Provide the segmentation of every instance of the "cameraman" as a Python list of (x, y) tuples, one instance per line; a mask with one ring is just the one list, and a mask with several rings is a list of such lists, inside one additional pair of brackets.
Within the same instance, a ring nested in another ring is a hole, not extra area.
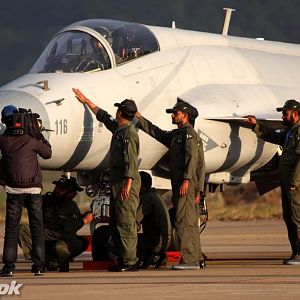
[(0, 121), (6, 125), (6, 129), (4, 133), (0, 138), (0, 148), (2, 155), (1, 163), (4, 180), (5, 189), (7, 193), (6, 210), (5, 239), (4, 237), (3, 261), (4, 265), (1, 271), (0, 276), (13, 276), (17, 255), (19, 225), (22, 213), (23, 206), (27, 207), (31, 234), (33, 242), (32, 261), (33, 259), (32, 271), (36, 276), (43, 275), (44, 271), (45, 255), (43, 232), (42, 205), (42, 198), (41, 194), (42, 184), (42, 176), (40, 167), (37, 158), (37, 154), (44, 159), (49, 159), (52, 153), (50, 145), (40, 132), (39, 139), (33, 137), (26, 133), (21, 135), (17, 135), (14, 129), (14, 114), (18, 112), (17, 108), (12, 105), (9, 105), (4, 107), (1, 113), (2, 119)]

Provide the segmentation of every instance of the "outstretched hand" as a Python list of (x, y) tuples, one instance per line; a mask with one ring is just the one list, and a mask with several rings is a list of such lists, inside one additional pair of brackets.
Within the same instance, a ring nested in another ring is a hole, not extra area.
[(72, 89), (75, 94), (75, 96), (78, 100), (80, 102), (87, 105), (92, 111), (92, 112), (96, 115), (99, 109), (99, 107), (90, 100), (84, 96), (80, 90), (75, 88), (72, 88)]
[(72, 89), (75, 94), (75, 97), (82, 103), (87, 103), (87, 99), (88, 100), (82, 93), (79, 89), (73, 88)]
[(256, 117), (252, 115), (248, 115), (244, 117), (247, 118), (246, 122), (251, 125), (256, 125), (257, 121)]

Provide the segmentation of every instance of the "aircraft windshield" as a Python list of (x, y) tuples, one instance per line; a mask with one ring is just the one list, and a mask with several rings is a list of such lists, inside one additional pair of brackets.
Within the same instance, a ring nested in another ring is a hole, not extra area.
[[(80, 72), (86, 72), (109, 69), (113, 66), (109, 58), (108, 51), (114, 54), (116, 65), (124, 63), (142, 56), (159, 50), (159, 45), (153, 33), (145, 26), (139, 24), (110, 20), (94, 19), (77, 22), (67, 27), (52, 40), (30, 71), (30, 73), (44, 73), (65, 72), (69, 73)], [(98, 39), (88, 33), (78, 30), (71, 30), (76, 26), (80, 26), (92, 29), (102, 35), (107, 41), (111, 49), (106, 49), (107, 45), (103, 45)]]
[(78, 31), (67, 31), (69, 32), (64, 32), (58, 35), (53, 39), (31, 70), (30, 73), (43, 73), (64, 72), (68, 73), (79, 72), (86, 72), (96, 70), (105, 70), (111, 68), (111, 63), (107, 52), (99, 40), (92, 36), (86, 33)]

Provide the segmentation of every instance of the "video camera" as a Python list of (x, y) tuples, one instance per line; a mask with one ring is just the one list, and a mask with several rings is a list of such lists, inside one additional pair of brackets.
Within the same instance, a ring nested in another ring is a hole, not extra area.
[(12, 129), (13, 135), (20, 135), (27, 134), (33, 137), (33, 138), (40, 139), (42, 135), (41, 132), (41, 126), (42, 122), (40, 118), (40, 114), (34, 113), (29, 109), (19, 108), (17, 112), (13, 114), (13, 118), (12, 119), (13, 123), (13, 127)]

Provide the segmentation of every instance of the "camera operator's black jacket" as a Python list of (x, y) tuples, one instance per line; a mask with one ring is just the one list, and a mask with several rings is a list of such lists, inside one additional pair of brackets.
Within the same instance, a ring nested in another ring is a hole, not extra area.
[(0, 169), (1, 173), (1, 178), (5, 181), (0, 183), (12, 187), (19, 188), (42, 187), (42, 176), (40, 167), (38, 163), (37, 156), (38, 155), (45, 159), (49, 159), (52, 154), (51, 147), (47, 140), (41, 135), (41, 139), (36, 139), (26, 134), (22, 135), (13, 135), (11, 129), (8, 128), (0, 138), (0, 148), (2, 155), (1, 163), (2, 165)]

